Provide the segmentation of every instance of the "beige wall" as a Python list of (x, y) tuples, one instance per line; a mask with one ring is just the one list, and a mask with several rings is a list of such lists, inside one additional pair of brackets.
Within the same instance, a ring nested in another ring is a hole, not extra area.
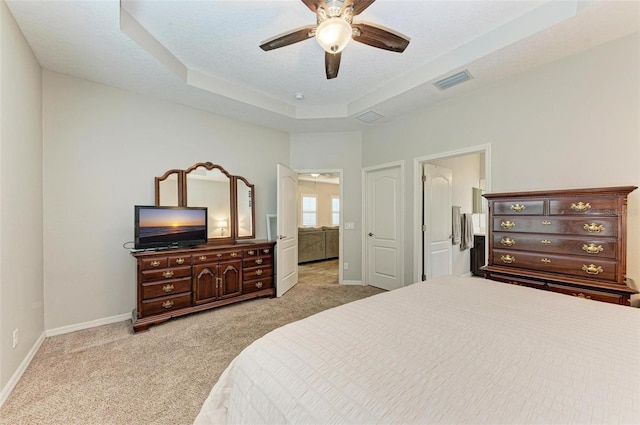
[[(364, 132), (362, 166), (369, 166), (402, 159), (411, 164), (414, 158), (486, 144), (491, 144), (490, 190), (495, 192), (628, 185), (640, 186), (640, 122), (640, 69), (639, 65), (640, 39), (638, 33), (484, 88), (416, 112), (406, 117)], [(628, 275), (640, 282), (640, 190), (635, 190), (629, 197), (628, 234)], [(405, 276), (412, 276), (413, 258), (413, 229), (407, 225), (405, 253), (407, 258)], [(407, 169), (407, 202), (406, 223), (413, 223), (413, 169)]]
[(289, 162), (289, 138), (288, 134), (225, 118), (172, 103), (152, 99), (129, 92), (51, 72), (45, 71), (43, 76), (44, 170), (44, 221), (45, 325), (47, 330), (130, 313), (135, 303), (135, 263), (127, 250), (122, 248), (123, 243), (133, 240), (133, 205), (154, 203), (154, 178), (173, 168), (186, 168), (197, 162), (208, 161), (221, 165), (230, 173), (243, 176), (255, 185), (256, 209), (256, 234), (258, 238), (266, 238), (265, 214), (275, 211), (276, 164)]
[[(43, 255), (42, 220), (43, 216), (42, 190), (42, 179), (41, 68), (18, 28), (4, 1), (0, 2), (0, 332), (0, 405), (8, 393), (11, 385), (15, 385), (16, 373), (43, 334), (44, 327), (43, 293)], [(14, 329), (18, 329), (18, 345), (12, 349), (12, 335)]]
[(318, 213), (317, 217), (317, 227), (328, 226), (332, 226), (332, 197), (339, 197), (339, 185), (334, 184), (314, 182), (299, 180), (297, 190), (297, 199), (298, 225), (301, 226), (302, 220), (302, 207), (301, 203), (302, 195), (317, 195), (317, 204)]

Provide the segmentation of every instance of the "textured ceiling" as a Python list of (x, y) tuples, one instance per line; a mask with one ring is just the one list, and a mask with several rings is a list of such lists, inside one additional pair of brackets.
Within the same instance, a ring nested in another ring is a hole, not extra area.
[[(404, 53), (397, 54), (351, 41), (343, 53), (338, 78), (327, 81), (324, 74), (324, 52), (313, 39), (267, 52), (258, 47), (261, 42), (284, 32), (315, 23), (315, 15), (299, 0), (264, 1), (142, 0), (64, 0), (7, 0), (8, 5), (43, 68), (227, 116), (291, 132), (357, 130), (393, 119), (415, 108), (428, 105), (629, 34), (640, 29), (640, 1), (503, 1), (414, 1), (378, 0), (353, 21), (380, 24), (408, 36), (412, 41)], [(445, 91), (434, 88), (433, 81), (467, 68), (474, 79)], [(354, 117), (371, 110), (385, 117), (373, 123), (364, 123)], [(296, 93), (304, 94), (304, 100), (295, 100)]]

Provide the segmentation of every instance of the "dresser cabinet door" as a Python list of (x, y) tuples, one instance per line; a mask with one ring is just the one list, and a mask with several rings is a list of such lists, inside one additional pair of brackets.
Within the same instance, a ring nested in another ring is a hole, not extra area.
[(234, 260), (236, 261), (221, 262), (218, 266), (218, 273), (220, 277), (218, 288), (218, 298), (225, 298), (240, 295), (242, 291), (242, 275), (241, 271), (242, 267), (242, 260)]
[(234, 260), (198, 265), (194, 266), (194, 304), (201, 304), (238, 295), (242, 292), (242, 286), (241, 269), (242, 264), (241, 260)]

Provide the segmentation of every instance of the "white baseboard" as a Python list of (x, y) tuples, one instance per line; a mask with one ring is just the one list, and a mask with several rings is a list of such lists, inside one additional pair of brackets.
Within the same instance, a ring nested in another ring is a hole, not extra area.
[(103, 318), (81, 323), (45, 330), (45, 336), (48, 337), (64, 334), (80, 330), (82, 330), (100, 326), (119, 322), (131, 319), (132, 316), (131, 313), (127, 313), (119, 315)]
[(354, 285), (365, 286), (363, 282), (362, 281), (344, 280), (343, 280), (342, 284), (345, 285)]
[(24, 373), (45, 339), (45, 333), (43, 332), (37, 340), (29, 351), (26, 356), (10, 379), (0, 393), (0, 407), (2, 406), (10, 394), (17, 384)]

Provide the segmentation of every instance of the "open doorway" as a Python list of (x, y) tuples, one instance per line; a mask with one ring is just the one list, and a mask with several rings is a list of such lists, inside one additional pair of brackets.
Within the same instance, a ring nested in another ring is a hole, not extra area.
[(434, 257), (430, 256), (429, 249), (434, 229), (428, 228), (432, 217), (442, 211), (442, 206), (425, 198), (425, 184), (424, 171), (426, 163), (436, 167), (445, 167), (452, 170), (451, 205), (446, 207), (446, 214), (452, 218), (454, 206), (462, 221), (469, 219), (467, 227), (471, 229), (471, 242), (459, 239), (464, 236), (455, 232), (465, 230), (453, 225), (454, 221), (449, 219), (448, 229), (438, 229), (446, 232), (451, 248), (449, 254), (450, 273), (456, 275), (471, 275), (472, 265), (472, 248), (478, 240), (485, 246), (486, 242), (482, 236), (486, 227), (486, 216), (477, 202), (477, 193), (490, 189), (490, 145), (483, 145), (474, 147), (415, 159), (414, 168), (416, 183), (414, 195), (415, 208), (414, 215), (414, 277), (415, 281), (426, 280), (433, 276), (433, 271), (439, 269), (430, 262)]
[(342, 223), (342, 209), (341, 170), (306, 170), (298, 172), (297, 205), (298, 237), (298, 263), (300, 280), (321, 283), (342, 283)]

